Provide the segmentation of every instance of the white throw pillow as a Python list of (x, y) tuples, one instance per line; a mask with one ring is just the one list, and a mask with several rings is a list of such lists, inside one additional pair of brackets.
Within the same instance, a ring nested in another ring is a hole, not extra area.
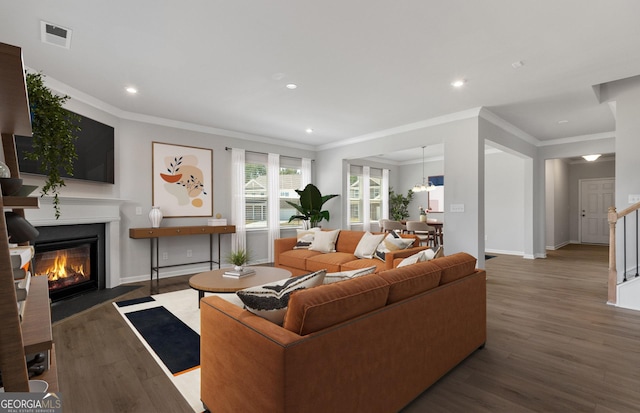
[(335, 252), (335, 244), (340, 230), (334, 230), (330, 231), (319, 231), (315, 234), (314, 239), (312, 243), (308, 249), (325, 253)]
[(371, 267), (346, 271), (331, 273), (326, 273), (323, 284), (328, 284), (340, 281), (352, 279), (360, 276), (374, 273), (377, 267), (373, 266)]
[(316, 227), (308, 230), (303, 230), (297, 229), (297, 242), (293, 249), (308, 249), (314, 239), (315, 235), (321, 229)]
[(385, 236), (385, 234), (381, 234), (375, 235), (367, 231), (360, 240), (355, 250), (354, 255), (359, 258), (364, 258), (368, 259), (372, 258), (375, 253), (376, 249)]
[(398, 264), (397, 268), (417, 263), (431, 260), (435, 256), (435, 252), (431, 249), (423, 250), (404, 259)]
[(327, 270), (321, 270), (313, 273), (287, 278), (279, 281), (248, 288), (236, 292), (247, 310), (278, 325), (282, 325), (288, 305), (290, 293), (297, 290), (314, 287), (322, 284)]
[(395, 238), (392, 234), (388, 234), (384, 239), (378, 246), (375, 253), (375, 257), (385, 262), (386, 257), (386, 253), (393, 251), (405, 249), (410, 248), (414, 242), (414, 238)]

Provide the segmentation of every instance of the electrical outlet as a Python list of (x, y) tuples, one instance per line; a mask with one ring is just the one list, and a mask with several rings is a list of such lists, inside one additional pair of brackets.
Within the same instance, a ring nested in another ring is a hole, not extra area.
[(191, 257), (193, 256), (192, 252), (193, 251), (189, 249), (188, 251), (187, 249), (186, 255), (187, 257)]
[(162, 255), (162, 260), (168, 260), (168, 252), (163, 252)]
[(140, 207), (136, 207), (135, 213), (137, 214), (135, 215), (142, 215), (142, 208)]

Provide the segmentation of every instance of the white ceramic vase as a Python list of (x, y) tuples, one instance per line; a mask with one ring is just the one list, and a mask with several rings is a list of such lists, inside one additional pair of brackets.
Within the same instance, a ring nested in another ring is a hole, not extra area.
[(149, 213), (149, 217), (151, 224), (152, 228), (159, 228), (163, 215), (159, 207), (155, 206), (151, 206), (153, 207)]

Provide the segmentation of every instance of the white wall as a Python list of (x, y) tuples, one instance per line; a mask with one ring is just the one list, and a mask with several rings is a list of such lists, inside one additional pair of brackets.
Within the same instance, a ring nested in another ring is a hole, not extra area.
[[(616, 157), (615, 168), (616, 184), (615, 193), (616, 207), (618, 212), (629, 206), (628, 198), (629, 194), (640, 194), (640, 180), (637, 175), (640, 168), (640, 159), (638, 155), (640, 151), (640, 106), (640, 77), (636, 77), (609, 83), (601, 87), (601, 96), (603, 101), (615, 101), (616, 113), (616, 136), (615, 147)], [(628, 246), (627, 255), (635, 258), (635, 234), (631, 234), (632, 231), (628, 231)], [(616, 242), (618, 246), (624, 246), (623, 231), (616, 231)], [(623, 249), (619, 247), (617, 251), (617, 262), (622, 264), (624, 253)], [(618, 282), (622, 281), (624, 268), (618, 264)], [(640, 301), (640, 295), (632, 294), (626, 301)], [(622, 306), (632, 306), (627, 302), (618, 302)]]
[(524, 160), (511, 154), (504, 152), (489, 151), (485, 157), (485, 251), (489, 253), (496, 253), (516, 255), (524, 255), (524, 222), (525, 201), (524, 174), (525, 164)]
[(545, 164), (546, 200), (545, 206), (546, 214), (546, 248), (553, 250), (560, 248), (570, 242), (569, 235), (570, 188), (569, 181), (569, 166), (566, 160), (555, 159), (553, 160), (547, 160)]

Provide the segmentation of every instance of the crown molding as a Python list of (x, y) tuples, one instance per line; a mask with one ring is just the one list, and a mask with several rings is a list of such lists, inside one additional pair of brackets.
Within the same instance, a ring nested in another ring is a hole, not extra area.
[[(196, 124), (126, 111), (98, 99), (55, 79), (48, 76), (43, 76), (46, 85), (54, 91), (68, 96), (73, 99), (111, 115), (119, 119), (129, 120), (138, 122), (179, 129), (252, 141), (306, 150), (314, 151), (315, 147), (308, 145), (257, 135)], [(26, 68), (31, 72), (35, 72), (32, 68)]]
[(347, 139), (318, 146), (316, 150), (320, 151), (364, 142), (376, 139), (425, 128), (471, 118), (477, 117), (481, 107), (453, 113), (396, 127), (370, 133)]
[(539, 140), (518, 128), (495, 114), (485, 107), (482, 107), (479, 116), (480, 117), (514, 135), (522, 140), (535, 146), (539, 146), (541, 142)]

